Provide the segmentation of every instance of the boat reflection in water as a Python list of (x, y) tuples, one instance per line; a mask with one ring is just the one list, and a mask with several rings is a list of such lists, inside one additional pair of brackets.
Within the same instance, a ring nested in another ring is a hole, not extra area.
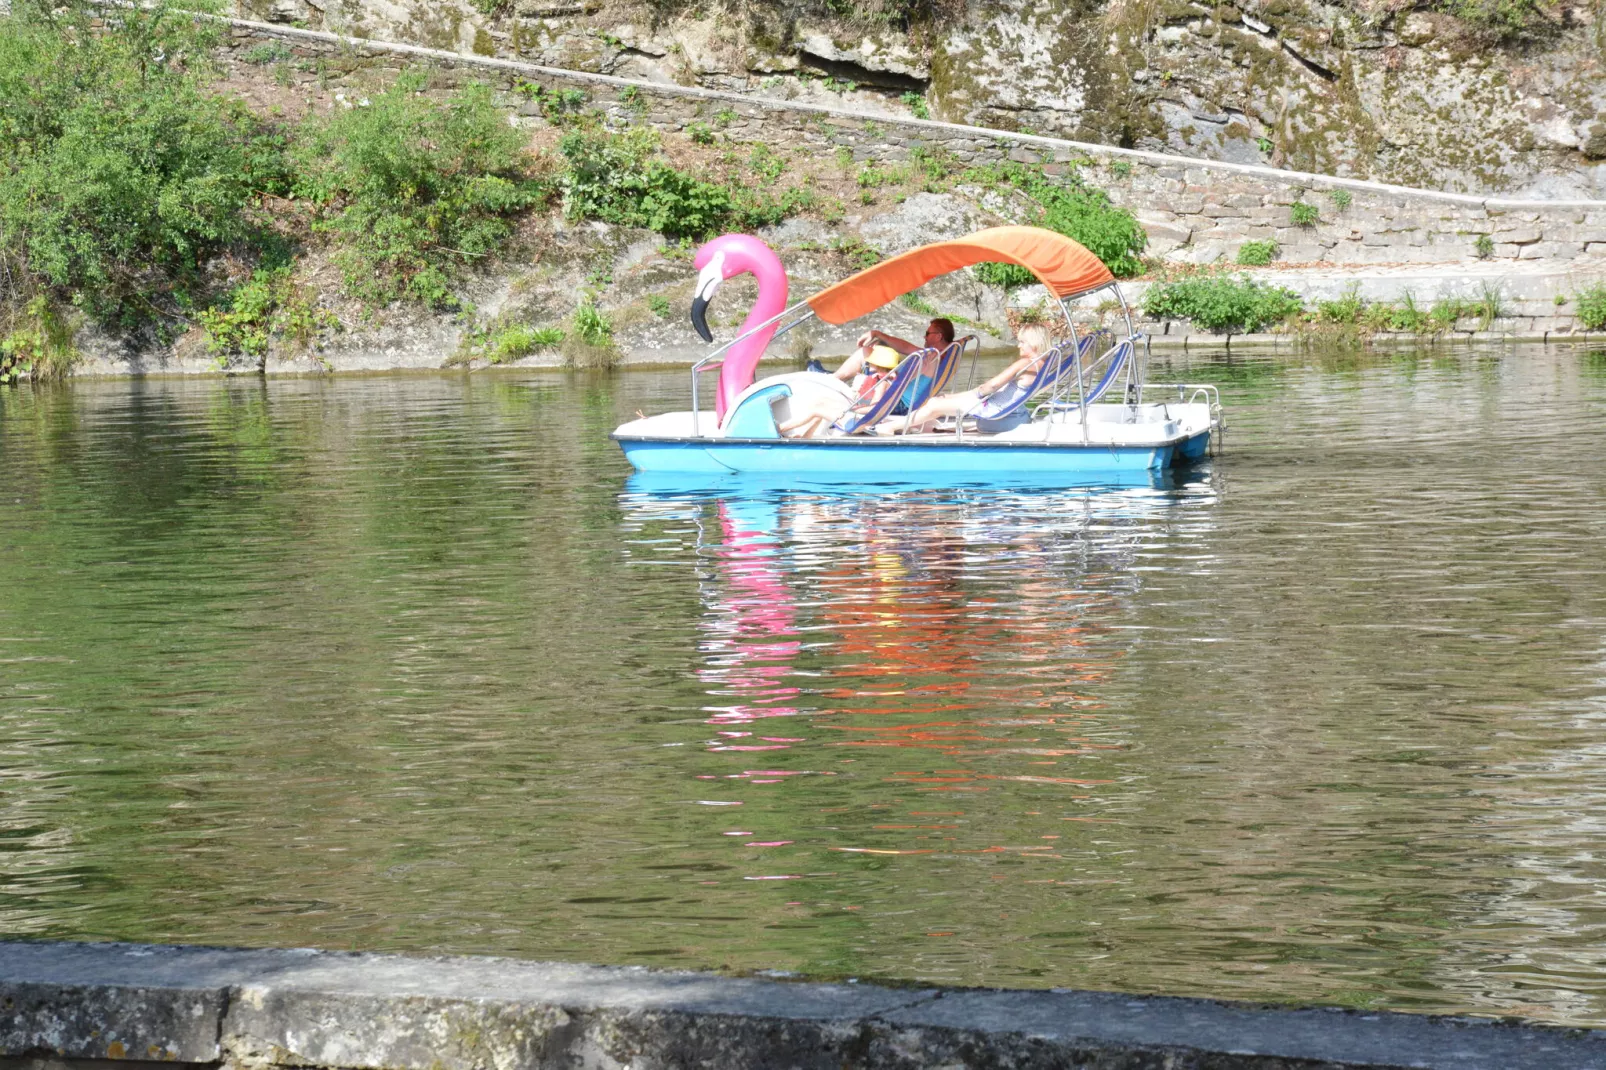
[[(644, 534), (637, 557), (658, 567), (694, 564), (703, 611), (697, 676), (709, 690), (707, 751), (725, 755), (729, 766), (698, 769), (703, 779), (777, 785), (810, 774), (857, 779), (854, 802), (891, 806), (885, 799), (865, 797), (867, 775), (899, 790), (986, 793), (1001, 781), (1088, 789), (1084, 771), (1060, 768), (1066, 760), (1123, 744), (1125, 728), (1103, 717), (1100, 691), (1117, 673), (1136, 632), (1129, 627), (1140, 578), (1133, 564), (1191, 524), (1207, 523), (1214, 493), (1207, 468), (1176, 475), (1143, 476), (1133, 485), (1042, 489), (1033, 486), (893, 484), (857, 488), (768, 485), (750, 480), (689, 483), (636, 475), (621, 498), (627, 525)], [(798, 828), (771, 828), (769, 832), (796, 841)], [(856, 841), (824, 844), (837, 849), (861, 849)]]

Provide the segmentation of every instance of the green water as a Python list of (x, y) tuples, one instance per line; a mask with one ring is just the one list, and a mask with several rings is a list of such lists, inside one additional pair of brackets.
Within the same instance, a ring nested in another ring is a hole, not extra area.
[(631, 414), (684, 404), (683, 372), (112, 383), (0, 390), (0, 929), (20, 937), (297, 945), (911, 978), (945, 983), (1080, 987), (1497, 1014), (1606, 1025), (1606, 866), (1606, 484), (1596, 457), (1606, 405), (1606, 355), (1536, 347), (1503, 352), (1157, 359), (1156, 376), (1219, 382), (1231, 426), (1221, 458), (1174, 485), (1117, 490), (639, 487), (606, 432)]

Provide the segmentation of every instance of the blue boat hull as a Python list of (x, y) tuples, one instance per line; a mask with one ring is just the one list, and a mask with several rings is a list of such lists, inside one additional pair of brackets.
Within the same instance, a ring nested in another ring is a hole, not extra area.
[(801, 475), (815, 478), (864, 479), (951, 477), (964, 472), (984, 476), (1071, 479), (1163, 470), (1175, 463), (1204, 456), (1209, 446), (1208, 430), (1165, 445), (1124, 446), (1015, 442), (913, 442), (906, 440), (857, 437), (814, 440), (692, 439), (658, 439), (615, 436), (631, 465), (643, 473)]

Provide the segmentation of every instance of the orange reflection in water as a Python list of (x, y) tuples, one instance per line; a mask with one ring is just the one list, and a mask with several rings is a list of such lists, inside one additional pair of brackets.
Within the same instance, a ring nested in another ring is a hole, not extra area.
[[(1134, 525), (1093, 522), (1092, 515), (996, 515), (1007, 502), (926, 495), (839, 496), (791, 493), (717, 498), (698, 504), (704, 633), (698, 677), (708, 689), (706, 752), (742, 759), (764, 751), (767, 764), (798, 765), (811, 753), (816, 769), (698, 770), (698, 778), (769, 791), (799, 789), (813, 775), (852, 776), (861, 802), (844, 810), (856, 815), (883, 808), (870, 784), (880, 782), (894, 792), (942, 792), (988, 802), (986, 814), (1005, 813), (1019, 793), (1076, 806), (1111, 781), (1057, 766), (1124, 746), (1088, 732), (1099, 725), (1102, 691), (1124, 659), (1126, 634), (1115, 629), (1137, 582), (1129, 567)], [(1069, 829), (1058, 813), (1042, 816), (1054, 826), (1032, 830), (1027, 847), (992, 840), (974, 808), (962, 823), (873, 823), (799, 827), (781, 812), (730, 843), (784, 853), (822, 846), (860, 854), (999, 854), (1056, 857), (1057, 844), (1036, 835)], [(927, 756), (902, 769), (884, 765), (895, 754)], [(783, 728), (774, 718), (802, 718)]]

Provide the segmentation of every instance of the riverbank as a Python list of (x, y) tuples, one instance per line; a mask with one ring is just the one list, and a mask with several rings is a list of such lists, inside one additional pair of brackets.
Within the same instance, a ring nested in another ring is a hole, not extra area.
[[(1606, 285), (1606, 202), (1485, 198), (1097, 145), (591, 74), (235, 20), (220, 23), (223, 38), (178, 34), (174, 41), (214, 52), (216, 79), (173, 75), (181, 109), (214, 109), (215, 129), (196, 127), (180, 161), (204, 158), (230, 129), (254, 148), (229, 158), (216, 186), (234, 191), (212, 220), (179, 233), (149, 204), (116, 206), (156, 229), (141, 248), (166, 265), (142, 278), (128, 275), (130, 226), (96, 225), (66, 240), (47, 213), (31, 219), (25, 279), (6, 308), (0, 379), (12, 374), (306, 374), (455, 367), (690, 363), (705, 352), (682, 322), (691, 292), (690, 248), (720, 229), (756, 231), (782, 255), (797, 296), (917, 245), (1003, 223), (1046, 224), (1087, 242), (1119, 273), (1231, 270), (1236, 261), (1275, 261), (1257, 273), (1292, 293), (1317, 323), (1366, 339), (1414, 317), (1335, 323), (1316, 307), (1350, 294), (1352, 303), (1457, 299), (1476, 277), (1482, 312), (1443, 315), (1413, 336), (1545, 338), (1578, 330), (1577, 299)], [(967, 273), (926, 286), (876, 325), (917, 334), (922, 318), (945, 314), (992, 345), (1008, 339), (1010, 314), (1041, 300), (1031, 287), (1006, 292), (1004, 276)], [(1195, 320), (1145, 323), (1159, 345), (1194, 345), (1262, 327)], [(842, 354), (859, 326), (791, 335), (781, 360)], [(465, 155), (436, 144), (464, 134), (446, 115), (468, 116), (493, 149)], [(33, 206), (76, 196), (67, 157), (45, 183), (50, 195), (12, 198)], [(715, 329), (735, 327), (747, 309), (739, 285), (722, 293)], [(180, 168), (171, 177), (176, 190), (194, 179)], [(1109, 319), (1110, 307), (1090, 306), (1089, 317)], [(374, 159), (406, 161), (387, 172)], [(76, 218), (111, 219), (98, 208)]]
[(386, 1068), (390, 1070), (478, 1070), (482, 1068), (772, 1066), (901, 1070), (946, 1065), (1026, 1068), (1093, 1064), (1109, 1070), (1184, 1067), (1215, 1070), (1288, 1070), (1296, 1066), (1446, 1070), (1582, 1070), (1606, 1065), (1606, 1032), (1333, 1008), (1285, 1009), (1238, 1003), (1095, 992), (897, 987), (849, 981), (828, 983), (487, 958), (425, 958), (306, 950), (249, 950), (121, 944), (11, 943), (0, 946), (0, 1067), (99, 1066), (157, 1063), (215, 1067)]
[[(1490, 318), (1467, 314), (1446, 325), (1407, 332), (1353, 322), (1346, 324), (1305, 323), (1239, 334), (1202, 330), (1185, 320), (1135, 319), (1156, 350), (1209, 348), (1218, 346), (1298, 349), (1337, 333), (1353, 344), (1427, 346), (1563, 342), (1606, 343), (1606, 332), (1581, 329), (1575, 314), (1576, 294), (1606, 275), (1606, 257), (1599, 262), (1499, 261), (1350, 266), (1324, 264), (1240, 269), (1242, 277), (1293, 292), (1314, 315), (1323, 303), (1357, 301), (1358, 307), (1420, 305), (1424, 313), (1444, 301), (1493, 302)], [(206, 375), (313, 375), (463, 369), (563, 367), (567, 357), (553, 346), (511, 360), (494, 360), (467, 350), (473, 328), (453, 317), (412, 314), (354, 332), (327, 337), (315, 348), (276, 347), (261, 364), (221, 363), (196, 344), (133, 353), (109, 346), (92, 350), (73, 367), (77, 376)], [(649, 234), (614, 234), (607, 228), (590, 232), (600, 246), (621, 245), (612, 293), (629, 311), (615, 329), (618, 367), (689, 366), (708, 352), (685, 320), (692, 274), (688, 263), (664, 257)], [(963, 331), (980, 335), (985, 349), (1012, 347), (1006, 322), (1010, 310), (1046, 304), (1040, 287), (1029, 287), (1007, 294), (961, 274), (875, 316), (876, 327), (917, 338), (930, 315), (951, 315)], [(800, 365), (811, 356), (828, 362), (849, 352), (862, 324), (839, 327), (816, 323), (777, 344), (766, 365)], [(834, 270), (852, 271), (852, 265), (825, 249), (787, 247), (786, 232), (800, 229), (795, 223), (768, 233), (803, 286), (824, 286)], [(642, 315), (636, 279), (654, 280), (659, 288), (646, 294), (666, 310), (662, 315)], [(1156, 281), (1139, 278), (1122, 285), (1137, 310)], [(513, 296), (506, 281), (484, 294), (490, 309)], [(1113, 323), (1115, 309), (1088, 305), (1087, 321)]]

